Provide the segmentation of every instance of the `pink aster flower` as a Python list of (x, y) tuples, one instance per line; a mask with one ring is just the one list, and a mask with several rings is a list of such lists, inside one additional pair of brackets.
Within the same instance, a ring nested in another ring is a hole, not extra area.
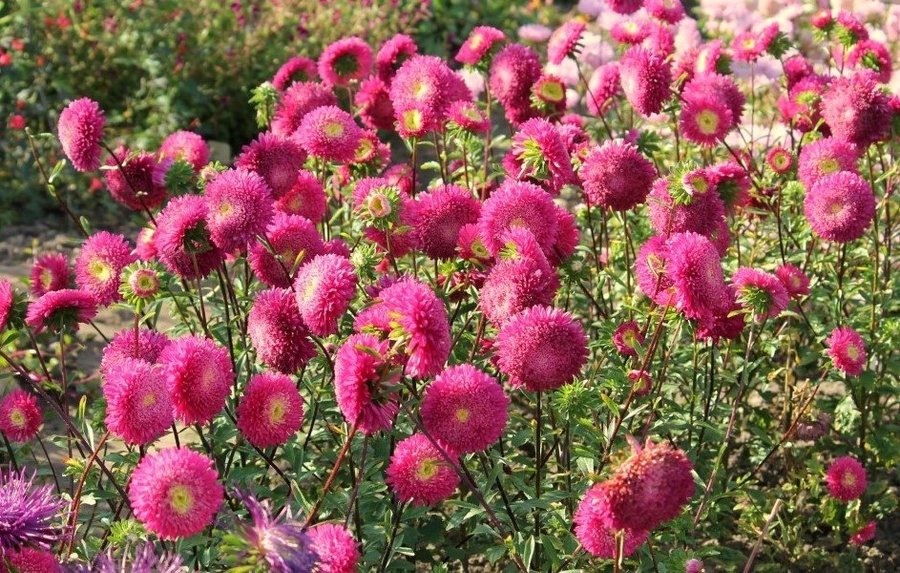
[(642, 292), (657, 304), (663, 306), (674, 304), (674, 293), (672, 289), (673, 284), (666, 271), (666, 264), (668, 256), (668, 249), (666, 238), (661, 236), (653, 236), (644, 243), (639, 250), (636, 258), (635, 271), (638, 285)]
[(135, 240), (135, 254), (139, 260), (146, 261), (153, 261), (157, 259), (159, 253), (153, 240), (156, 229), (155, 227), (144, 227), (139, 231)]
[(105, 380), (113, 369), (117, 368), (124, 362), (131, 360), (138, 360), (153, 364), (157, 363), (160, 355), (170, 342), (169, 338), (164, 334), (145, 328), (139, 328), (136, 336), (134, 328), (126, 328), (116, 333), (111, 340), (103, 349), (100, 370), (101, 376)]
[(171, 399), (165, 380), (156, 366), (143, 360), (133, 359), (125, 359), (118, 362), (114, 367), (107, 369), (102, 390), (107, 402), (106, 417), (105, 422), (111, 433), (132, 445), (146, 445), (160, 437), (171, 427), (174, 418)]
[(564, 112), (567, 102), (567, 94), (565, 82), (557, 76), (552, 74), (544, 73), (532, 87), (532, 105), (537, 108), (546, 116), (556, 118)]
[(318, 72), (326, 86), (346, 86), (355, 80), (360, 80), (368, 76), (372, 68), (373, 60), (373, 54), (371, 48), (361, 39), (357, 37), (347, 37), (339, 40), (326, 47), (318, 60)]
[(632, 19), (631, 18), (620, 20), (614, 24), (610, 31), (610, 34), (614, 40), (622, 44), (634, 45), (643, 42), (650, 34), (651, 28), (645, 20)]
[(821, 104), (822, 98), (832, 78), (814, 75), (810, 75), (798, 81), (789, 89), (788, 94), (781, 96), (777, 103), (783, 121), (789, 124), (794, 128), (804, 133), (818, 129), (822, 130), (821, 122)]
[(670, 24), (676, 24), (684, 17), (685, 11), (683, 6), (681, 0), (645, 0), (644, 7), (650, 15), (657, 19)]
[(860, 238), (872, 222), (875, 212), (875, 199), (871, 188), (867, 182), (856, 174), (848, 172), (839, 172), (819, 178), (808, 192), (804, 202), (804, 214), (814, 232), (824, 239), (844, 243)]
[(292, 215), (298, 215), (306, 218), (313, 222), (320, 222), (324, 217), (327, 210), (327, 199), (321, 183), (316, 176), (305, 170), (298, 170), (294, 184), (288, 191), (275, 200), (274, 206), (277, 211)]
[(397, 443), (386, 471), (386, 481), (399, 500), (421, 506), (434, 505), (449, 497), (456, 491), (460, 480), (454, 469), (444, 458), (436, 447), (423, 434), (415, 434)]
[(397, 71), (405, 61), (418, 53), (418, 48), (414, 40), (409, 36), (405, 34), (395, 34), (381, 46), (376, 56), (376, 70), (378, 78), (382, 80), (386, 85), (390, 85), (393, 78)]
[(644, 337), (637, 322), (632, 320), (621, 323), (616, 329), (613, 335), (612, 339), (617, 351), (622, 355), (635, 357), (639, 356), (637, 350), (639, 346), (644, 344)]
[(533, 236), (526, 228), (514, 228), (503, 234), (502, 259), (491, 268), (479, 293), (479, 307), (492, 325), (499, 326), (512, 316), (526, 309), (539, 305), (550, 305), (560, 285), (558, 277), (550, 265)]
[(556, 389), (573, 381), (587, 361), (587, 339), (583, 329), (573, 316), (559, 309), (545, 306), (535, 306), (513, 316), (503, 325), (496, 339), (497, 362), (499, 370), (506, 375), (513, 386), (522, 386), (531, 391), (537, 392)]
[(339, 349), (334, 360), (335, 384), (335, 393), (338, 406), (347, 422), (358, 426), (359, 431), (369, 435), (391, 428), (398, 409), (394, 387), (398, 380), (399, 374), (389, 360), (388, 354), (390, 346), (389, 341), (383, 341), (370, 334), (356, 334), (350, 336)]
[[(604, 517), (608, 512), (608, 500), (604, 490), (606, 484), (598, 483), (588, 490), (578, 507), (574, 517), (575, 535), (583, 547), (593, 556), (605, 559), (613, 559), (617, 553), (616, 531), (610, 528), (605, 524)], [(646, 541), (649, 534), (647, 531), (637, 531), (629, 529), (624, 529), (624, 546), (623, 557), (629, 556)]]
[(554, 203), (551, 196), (539, 187), (530, 183), (507, 180), (483, 204), (481, 214), (478, 223), (485, 246), (492, 255), (496, 255), (503, 246), (502, 235), (508, 228), (519, 227), (526, 228), (532, 233), (544, 252), (549, 254), (558, 236), (558, 227)]
[(378, 129), (389, 131), (393, 129), (395, 115), (388, 88), (383, 80), (373, 77), (363, 81), (358, 92), (354, 95), (354, 102), (358, 114), (364, 125), (372, 129)]
[(281, 100), (272, 119), (271, 128), (272, 132), (280, 136), (289, 137), (295, 135), (300, 126), (303, 119), (308, 113), (320, 107), (327, 106), (336, 106), (338, 102), (336, 97), (331, 90), (318, 83), (310, 82), (295, 82), (282, 95)]
[(787, 306), (789, 299), (788, 293), (781, 281), (776, 275), (748, 267), (739, 267), (732, 276), (732, 283), (735, 287), (738, 300), (747, 311), (752, 312), (757, 320), (777, 317)]
[(222, 173), (206, 186), (204, 197), (207, 206), (206, 219), (211, 240), (218, 248), (227, 253), (243, 248), (257, 235), (264, 234), (274, 214), (272, 192), (264, 179), (254, 172), (238, 169), (233, 169)]
[(775, 274), (782, 283), (787, 292), (791, 298), (799, 298), (809, 294), (810, 290), (809, 288), (810, 280), (802, 270), (794, 265), (789, 263), (776, 268)]
[(778, 174), (785, 174), (790, 171), (794, 164), (794, 158), (790, 151), (780, 146), (773, 146), (766, 155), (766, 161), (770, 168)]
[(194, 195), (184, 195), (173, 199), (157, 217), (157, 228), (153, 237), (160, 261), (172, 273), (189, 280), (204, 277), (224, 259), (223, 254), (213, 242), (208, 231), (206, 220), (208, 211), (207, 204), (203, 197)]
[(674, 448), (666, 442), (656, 444), (649, 442), (642, 448), (633, 443), (634, 453), (614, 471), (613, 475), (596, 491), (603, 500), (600, 518), (607, 527), (615, 529), (625, 528), (640, 531), (649, 531), (678, 516), (696, 491), (692, 473), (692, 465), (682, 450)]
[(856, 458), (849, 456), (843, 456), (835, 459), (828, 468), (825, 479), (829, 494), (836, 499), (843, 502), (847, 502), (860, 498), (865, 491), (868, 483), (866, 470)]
[(632, 107), (644, 117), (661, 111), (663, 105), (670, 97), (671, 72), (668, 64), (663, 56), (646, 50), (642, 47), (634, 46), (627, 51), (621, 58), (619, 71), (622, 90)]
[(428, 286), (413, 278), (405, 277), (380, 292), (378, 296), (390, 320), (393, 335), (398, 336), (401, 343), (401, 350), (407, 358), (405, 371), (408, 375), (421, 378), (428, 378), (438, 374), (449, 357), (451, 342), (447, 313), (443, 303)]
[(97, 310), (96, 302), (91, 294), (81, 290), (62, 289), (48, 292), (29, 304), (26, 315), (25, 323), (37, 334), (48, 328), (54, 332), (70, 328), (77, 330), (79, 324), (89, 322), (96, 316)]
[(477, 26), (472, 31), (455, 56), (455, 60), (460, 63), (473, 66), (481, 62), (484, 58), (497, 44), (506, 40), (505, 34), (501, 31), (495, 28), (488, 26)]
[(869, 36), (867, 31), (864, 25), (856, 15), (846, 10), (840, 10), (834, 20), (834, 25), (843, 29), (846, 34), (850, 37), (851, 43), (856, 43), (862, 41), (867, 40)]
[(296, 140), (268, 132), (263, 132), (253, 142), (243, 147), (240, 155), (236, 158), (233, 166), (254, 172), (262, 177), (271, 190), (274, 199), (278, 199), (291, 190), (297, 181), (298, 174), (306, 159), (306, 154)]
[(882, 83), (889, 83), (891, 78), (893, 69), (892, 62), (891, 53), (883, 43), (872, 40), (864, 40), (853, 46), (847, 57), (846, 63), (851, 67), (859, 69), (869, 69), (876, 72), (878, 81)]
[(812, 65), (801, 54), (797, 54), (786, 59), (783, 64), (788, 91), (801, 80), (814, 73)]
[(729, 292), (724, 281), (720, 259), (715, 246), (705, 237), (695, 233), (674, 233), (667, 242), (666, 273), (672, 283), (675, 307), (687, 317), (699, 319), (719, 311), (729, 306), (730, 302)]
[(0, 279), (0, 332), (6, 329), (9, 324), (10, 317), (13, 310), (13, 306), (15, 302), (15, 292), (10, 281), (7, 279)]
[(798, 178), (808, 191), (816, 181), (824, 176), (843, 171), (857, 173), (857, 164), (859, 157), (859, 150), (854, 144), (832, 137), (828, 137), (809, 144), (803, 147), (800, 153), (798, 163)]
[(710, 339), (716, 344), (720, 339), (735, 340), (740, 336), (746, 325), (746, 313), (741, 312), (742, 306), (737, 297), (737, 292), (734, 287), (729, 285), (728, 290), (728, 305), (699, 319), (695, 324), (696, 328), (695, 335), (698, 340)]
[(850, 538), (850, 543), (858, 546), (863, 545), (874, 539), (876, 534), (876, 521), (871, 521), (853, 533)]
[(705, 571), (703, 562), (701, 560), (694, 558), (690, 558), (685, 563), (685, 573), (704, 573)]
[(296, 137), (305, 150), (312, 156), (328, 161), (339, 162), (348, 162), (352, 160), (363, 132), (348, 113), (335, 106), (324, 106), (311, 111), (303, 118)]
[(66, 256), (60, 253), (46, 253), (36, 258), (31, 270), (31, 286), (30, 291), (33, 295), (38, 297), (48, 292), (61, 289), (68, 288), (70, 283), (69, 274), (68, 260)]
[(724, 104), (730, 112), (730, 123), (732, 127), (738, 125), (741, 121), (744, 106), (746, 102), (745, 97), (731, 77), (716, 73), (706, 73), (695, 77), (684, 86), (683, 91), (685, 102), (717, 100)]
[(724, 140), (726, 135), (735, 125), (732, 115), (726, 104), (715, 96), (702, 94), (685, 100), (681, 110), (679, 121), (680, 131), (687, 140), (702, 146), (711, 147)]
[(538, 111), (531, 106), (530, 96), (532, 87), (538, 80), (543, 72), (539, 57), (531, 48), (518, 44), (508, 44), (492, 60), (489, 76), (489, 86), (491, 92), (503, 106), (507, 120), (514, 126), (538, 115)]
[(316, 349), (309, 337), (309, 331), (302, 319), (295, 302), (293, 293), (287, 289), (268, 289), (257, 294), (247, 318), (247, 333), (260, 361), (277, 372), (290, 375), (296, 372), (316, 355)]
[[(142, 211), (159, 207), (164, 201), (168, 194), (165, 184), (165, 175), (168, 163), (159, 163), (156, 156), (143, 151), (137, 152), (132, 152), (120, 145), (115, 151), (115, 157), (109, 156), (105, 165), (111, 169), (104, 171), (104, 178), (108, 189), (114, 200), (133, 211)], [(123, 169), (117, 168), (120, 163)]]
[(131, 246), (125, 237), (105, 231), (101, 231), (90, 236), (82, 245), (81, 250), (75, 262), (76, 282), (81, 289), (93, 295), (96, 303), (100, 306), (105, 306), (122, 299), (119, 293), (120, 277), (123, 268), (136, 260)]
[[(747, 206), (751, 201), (749, 193), (751, 183), (749, 175), (746, 169), (734, 161), (725, 161), (704, 169), (704, 174), (709, 183), (715, 190), (725, 207), (728, 213), (733, 214), (737, 208)], [(696, 185), (694, 190), (699, 190)]]
[(589, 91), (586, 100), (588, 109), (591, 114), (596, 116), (604, 113), (610, 108), (613, 103), (613, 99), (621, 93), (621, 87), (619, 70), (619, 66), (617, 62), (611, 62), (601, 66), (595, 70), (591, 77), (588, 85)]
[(454, 123), (470, 133), (479, 134), (487, 133), (491, 126), (491, 121), (478, 107), (473, 101), (458, 100), (452, 104), (448, 110), (448, 120)]
[(405, 137), (419, 137), (431, 131), (439, 131), (443, 129), (449, 107), (454, 101), (471, 100), (471, 94), (462, 79), (451, 70), (444, 61), (437, 57), (417, 55), (412, 57), (401, 66), (394, 77), (390, 87), (390, 97), (394, 110), (398, 132)]
[(560, 65), (566, 57), (573, 56), (577, 54), (580, 48), (579, 44), (586, 27), (585, 23), (579, 20), (572, 19), (567, 21), (554, 31), (549, 40), (547, 48), (549, 62), (554, 65)]
[(748, 30), (737, 35), (732, 42), (731, 47), (733, 56), (735, 60), (746, 62), (754, 62), (764, 54), (778, 34), (779, 29), (777, 24), (771, 24), (759, 32), (755, 32)]
[(510, 176), (522, 181), (534, 182), (553, 195), (558, 195), (565, 185), (576, 184), (577, 180), (565, 142), (555, 126), (544, 118), (533, 118), (522, 123), (512, 139), (510, 155), (512, 171), (508, 169)]
[(209, 161), (209, 150), (208, 146), (201, 136), (193, 132), (187, 131), (176, 131), (165, 138), (160, 147), (158, 153), (161, 159), (181, 160), (190, 164), (198, 174)]
[(345, 528), (339, 525), (328, 523), (321, 523), (307, 530), (311, 548), (319, 557), (314, 569), (319, 573), (356, 573), (359, 560), (361, 556), (357, 543), (350, 532)]
[(422, 399), (420, 411), (424, 427), (429, 434), (456, 454), (473, 453), (486, 449), (501, 436), (507, 422), (509, 401), (498, 381), (470, 364), (462, 364), (445, 369), (428, 386)]
[(606, 3), (613, 12), (624, 15), (632, 14), (641, 8), (644, 4), (644, 0), (605, 0)]
[(163, 539), (174, 539), (193, 536), (209, 525), (222, 504), (224, 493), (212, 460), (205, 456), (186, 448), (167, 448), (144, 457), (133, 472), (129, 486), (129, 500), (135, 516), (149, 530)]
[(294, 285), (297, 306), (305, 323), (313, 333), (319, 336), (328, 336), (337, 332), (338, 320), (347, 310), (354, 296), (357, 283), (357, 277), (353, 266), (348, 259), (335, 254), (322, 254), (315, 257), (298, 271)]
[(283, 91), (295, 82), (315, 81), (317, 78), (317, 63), (313, 60), (309, 58), (300, 56), (294, 56), (285, 61), (278, 69), (273, 77), (272, 82), (273, 86), (279, 91)]
[(297, 270), (318, 255), (323, 253), (324, 245), (321, 237), (311, 221), (298, 215), (289, 215), (282, 213), (276, 213), (268, 227), (265, 234), (266, 242), (256, 241), (248, 246), (248, 261), (256, 276), (264, 283), (269, 286), (284, 288), (290, 288)]
[[(11, 571), (15, 573), (62, 573), (63, 569), (55, 555), (49, 551), (23, 546), (17, 549), (7, 551), (0, 562), (0, 572), (7, 573)], [(13, 569), (8, 569), (7, 565)]]
[(582, 164), (579, 173), (587, 200), (592, 204), (618, 211), (625, 211), (631, 209), (644, 202), (656, 177), (656, 170), (653, 164), (631, 144), (615, 140), (594, 149)]
[(20, 389), (15, 389), (0, 400), (0, 430), (10, 441), (23, 443), (29, 441), (36, 436), (44, 420), (36, 397)]
[[(654, 184), (648, 199), (649, 215), (651, 226), (655, 232), (666, 236), (672, 233), (693, 232), (708, 236), (718, 230), (718, 223), (725, 218), (725, 206), (718, 194), (707, 190), (698, 189), (696, 185), (688, 189), (684, 187), (682, 182), (671, 182), (666, 179), (658, 179)], [(677, 201), (673, 196), (673, 191), (678, 194), (681, 185), (681, 196)]]
[(832, 360), (834, 367), (850, 376), (858, 376), (863, 372), (867, 358), (865, 344), (861, 336), (850, 327), (840, 327), (833, 330), (825, 342), (828, 347), (828, 353)]
[(431, 191), (418, 195), (416, 199), (418, 216), (416, 230), (420, 247), (425, 254), (434, 259), (447, 259), (455, 257), (459, 231), (463, 225), (476, 223), (480, 217), (481, 205), (470, 192), (455, 185), (443, 185)]
[(578, 227), (574, 215), (562, 207), (557, 205), (556, 212), (556, 217), (558, 230), (557, 239), (548, 260), (552, 265), (557, 266), (574, 254), (579, 243), (580, 237)]
[(70, 103), (60, 114), (57, 127), (58, 135), (64, 152), (76, 169), (81, 172), (94, 171), (100, 167), (101, 141), (104, 135), (105, 117), (98, 103), (87, 98), (80, 98)]
[(854, 144), (863, 150), (871, 143), (882, 140), (889, 136), (892, 113), (888, 95), (880, 89), (876, 75), (867, 69), (856, 73), (849, 77), (840, 77), (831, 82), (822, 97), (821, 112), (834, 137)]
[(263, 373), (251, 377), (240, 399), (237, 409), (237, 426), (242, 435), (252, 444), (260, 448), (265, 448), (282, 445), (300, 429), (303, 419), (303, 400), (294, 383), (287, 375), (275, 373)]
[(160, 353), (159, 362), (164, 368), (164, 373), (168, 389), (170, 393), (176, 417), (185, 424), (204, 424), (208, 422), (224, 408), (226, 399), (229, 394), (235, 378), (228, 352), (211, 340), (195, 336), (186, 336), (173, 341)]

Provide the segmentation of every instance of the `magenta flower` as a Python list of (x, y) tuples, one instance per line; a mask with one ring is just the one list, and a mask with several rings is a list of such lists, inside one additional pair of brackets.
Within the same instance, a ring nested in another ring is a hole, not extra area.
[(429, 132), (442, 130), (451, 103), (461, 100), (471, 100), (471, 93), (462, 80), (439, 57), (416, 55), (407, 60), (398, 70), (390, 85), (390, 97), (394, 110), (398, 133), (405, 137), (419, 137)]
[(152, 239), (157, 249), (160, 262), (171, 272), (187, 280), (205, 277), (224, 259), (223, 252), (212, 242), (206, 221), (208, 210), (207, 203), (202, 196), (186, 195), (172, 199), (157, 218), (157, 229)]
[(641, 47), (636, 46), (629, 49), (621, 58), (619, 71), (622, 90), (632, 107), (639, 113), (644, 116), (652, 115), (661, 111), (663, 104), (670, 98), (671, 70), (663, 55), (648, 51)]
[(209, 161), (209, 150), (208, 146), (201, 136), (193, 132), (187, 131), (176, 131), (165, 138), (160, 147), (158, 153), (161, 159), (181, 160), (190, 164), (198, 174)]
[(285, 137), (294, 136), (299, 128), (304, 117), (310, 112), (320, 107), (329, 106), (336, 106), (338, 102), (336, 97), (331, 90), (318, 83), (310, 82), (295, 82), (282, 95), (281, 100), (272, 119), (271, 128), (274, 134)]
[(543, 306), (537, 306), (525, 310), (511, 317), (502, 327), (496, 339), (496, 347), (498, 370), (508, 376), (512, 386), (524, 386), (527, 390), (535, 392), (553, 390), (572, 382), (587, 361), (587, 339), (582, 327), (573, 316), (559, 309)]
[(170, 342), (169, 338), (164, 334), (144, 328), (139, 329), (136, 337), (134, 329), (128, 328), (119, 331), (103, 349), (100, 367), (100, 372), (104, 379), (108, 376), (112, 369), (119, 367), (123, 362), (134, 359), (152, 364), (156, 364), (161, 353)]
[(224, 493), (212, 460), (205, 456), (186, 448), (167, 448), (144, 457), (132, 474), (129, 489), (129, 501), (135, 515), (146, 528), (163, 539), (177, 539), (198, 534), (211, 522), (222, 502)]
[(533, 118), (522, 123), (513, 137), (507, 170), (510, 176), (521, 181), (528, 181), (539, 185), (550, 194), (558, 195), (564, 186), (578, 183), (565, 141), (555, 126), (544, 118)]
[[(609, 512), (608, 503), (608, 497), (605, 493), (605, 484), (598, 483), (588, 490), (578, 507), (574, 517), (575, 535), (583, 547), (593, 556), (605, 559), (612, 559), (617, 553), (615, 531), (606, 525), (604, 518)], [(637, 531), (625, 528), (624, 533), (624, 557), (629, 556), (646, 541), (649, 534), (647, 531)]]
[(361, 556), (358, 545), (349, 531), (345, 528), (339, 525), (328, 523), (320, 523), (307, 530), (311, 548), (319, 557), (314, 569), (319, 573), (356, 573), (359, 560)]
[(298, 170), (294, 184), (288, 191), (275, 200), (274, 206), (276, 211), (292, 215), (298, 215), (306, 218), (315, 223), (323, 219), (327, 211), (327, 199), (321, 182), (311, 173), (305, 170)]
[(87, 98), (80, 98), (70, 103), (60, 114), (57, 127), (58, 136), (66, 155), (72, 163), (76, 170), (84, 172), (97, 170), (100, 166), (101, 144), (104, 134), (105, 119), (104, 114), (98, 103)]
[(423, 434), (415, 434), (397, 443), (386, 472), (386, 481), (400, 501), (406, 501), (422, 506), (434, 505), (449, 497), (456, 491), (460, 480), (454, 469), (444, 458), (436, 447)]
[(244, 248), (255, 236), (264, 234), (274, 214), (272, 192), (263, 178), (253, 172), (240, 169), (233, 169), (220, 174), (205, 187), (204, 198), (207, 207), (206, 220), (212, 242), (223, 252), (229, 253)]
[(470, 364), (462, 364), (445, 369), (427, 387), (421, 402), (420, 411), (424, 427), (432, 437), (449, 447), (456, 454), (471, 453), (485, 450), (500, 437), (507, 423), (509, 401), (498, 381)]
[(466, 40), (460, 48), (455, 57), (456, 61), (465, 64), (474, 66), (481, 62), (484, 58), (497, 44), (506, 40), (505, 34), (501, 31), (495, 28), (488, 26), (477, 26), (471, 32)]
[(317, 78), (317, 63), (313, 60), (309, 58), (300, 56), (294, 56), (285, 61), (278, 69), (273, 77), (272, 82), (273, 86), (279, 91), (283, 91), (295, 82), (300, 82), (315, 81)]
[(376, 76), (363, 81), (354, 97), (354, 102), (358, 114), (364, 125), (372, 129), (378, 129), (389, 131), (393, 129), (394, 125), (395, 112), (390, 98), (388, 85)]
[(82, 244), (80, 252), (75, 262), (75, 269), (76, 281), (79, 287), (93, 296), (96, 303), (100, 306), (105, 306), (122, 299), (119, 290), (122, 268), (138, 259), (132, 254), (132, 247), (124, 236), (102, 231), (92, 235)]
[(338, 321), (347, 310), (356, 290), (357, 280), (355, 269), (348, 259), (335, 254), (323, 254), (315, 257), (298, 271), (294, 286), (296, 302), (304, 321), (311, 331), (318, 336), (326, 336), (337, 333)]
[(274, 370), (286, 374), (294, 374), (316, 355), (316, 349), (309, 337), (309, 331), (302, 319), (294, 299), (294, 295), (289, 289), (270, 289), (257, 294), (247, 318), (247, 333), (260, 361)]
[(306, 154), (298, 142), (293, 139), (268, 132), (264, 132), (255, 140), (242, 148), (241, 154), (235, 159), (234, 166), (253, 172), (260, 176), (270, 188), (274, 199), (278, 199), (291, 190), (297, 182), (298, 175), (306, 159)]
[(240, 399), (237, 409), (237, 426), (242, 435), (252, 444), (260, 448), (265, 448), (282, 445), (300, 429), (303, 419), (303, 400), (291, 378), (283, 374), (263, 373), (251, 377)]
[(15, 389), (0, 400), (0, 430), (11, 442), (28, 442), (36, 436), (44, 420), (36, 397), (20, 389)]
[(688, 318), (700, 319), (719, 312), (729, 306), (730, 302), (729, 292), (724, 281), (719, 255), (715, 247), (707, 238), (695, 233), (676, 233), (667, 240), (666, 273), (672, 284), (675, 307)]
[(32, 295), (39, 297), (48, 292), (68, 288), (70, 284), (68, 260), (64, 254), (58, 253), (46, 253), (36, 258), (31, 270), (31, 286), (30, 291)]
[(368, 76), (372, 68), (373, 60), (373, 54), (371, 48), (361, 39), (357, 37), (346, 37), (328, 45), (321, 55), (318, 62), (318, 72), (325, 85), (330, 87), (337, 86), (346, 86), (355, 80), (360, 80)]
[(389, 86), (395, 74), (405, 61), (417, 54), (418, 48), (414, 40), (409, 36), (405, 34), (396, 34), (384, 43), (377, 53), (375, 61), (377, 76), (385, 85)]
[(398, 409), (393, 385), (397, 382), (399, 372), (394, 372), (388, 356), (389, 343), (369, 334), (356, 334), (350, 336), (340, 348), (334, 358), (335, 378), (335, 393), (339, 409), (349, 424), (358, 425), (359, 431), (368, 434), (391, 428)]
[(850, 142), (863, 150), (872, 143), (886, 139), (889, 135), (892, 113), (888, 95), (881, 90), (875, 73), (868, 70), (862, 70), (849, 77), (841, 77), (832, 81), (822, 97), (821, 112), (834, 137)]
[(859, 157), (859, 151), (854, 144), (832, 137), (828, 137), (806, 145), (801, 150), (798, 161), (798, 178), (808, 191), (822, 177), (842, 171), (857, 173), (857, 165)]
[(324, 243), (314, 224), (309, 220), (301, 216), (276, 213), (266, 231), (266, 243), (256, 241), (249, 243), (247, 259), (256, 276), (269, 287), (290, 288), (294, 280), (297, 270), (324, 252)]
[(861, 336), (854, 330), (848, 327), (840, 327), (833, 330), (825, 342), (828, 347), (828, 353), (832, 360), (834, 367), (849, 376), (858, 376), (864, 371), (867, 356), (865, 343)]
[(863, 545), (874, 539), (876, 534), (876, 521), (871, 521), (853, 533), (850, 538), (850, 543), (858, 546)]
[[(165, 183), (165, 175), (172, 160), (159, 162), (156, 156), (146, 152), (133, 152), (121, 146), (114, 150), (115, 156), (108, 157), (105, 165), (111, 169), (104, 171), (104, 178), (108, 189), (114, 200), (133, 211), (144, 211), (158, 207), (165, 201), (168, 193)], [(121, 163), (122, 169), (117, 168)]]
[(417, 195), (416, 199), (418, 216), (416, 230), (420, 247), (425, 254), (434, 259), (447, 259), (455, 257), (460, 227), (464, 225), (476, 223), (480, 216), (481, 204), (470, 192), (455, 185), (443, 185), (431, 191)]
[(780, 146), (773, 146), (766, 155), (766, 161), (770, 168), (778, 174), (785, 174), (790, 171), (794, 164), (794, 158), (790, 151)]
[(0, 333), (7, 328), (15, 300), (15, 292), (10, 281), (7, 279), (0, 279)]
[(107, 370), (102, 389), (107, 402), (106, 417), (105, 422), (111, 433), (132, 445), (146, 445), (163, 435), (172, 425), (174, 418), (171, 397), (160, 368), (146, 361), (137, 359), (123, 359)]
[(656, 170), (652, 163), (632, 145), (618, 141), (610, 141), (599, 147), (593, 149), (583, 163), (579, 172), (588, 201), (592, 204), (618, 211), (625, 211), (631, 209), (644, 202), (656, 177)]
[(856, 458), (849, 456), (843, 456), (835, 459), (829, 466), (825, 478), (826, 486), (830, 495), (839, 501), (847, 502), (860, 498), (865, 491), (868, 483), (866, 470)]
[(621, 93), (621, 88), (619, 66), (617, 62), (609, 62), (597, 68), (592, 75), (589, 81), (588, 85), (590, 92), (587, 96), (586, 101), (588, 109), (591, 114), (596, 116), (604, 113), (613, 105), (613, 99)]
[(555, 207), (551, 196), (539, 187), (530, 183), (507, 180), (496, 190), (491, 195), (483, 205), (478, 224), (485, 246), (492, 255), (496, 255), (503, 246), (502, 236), (505, 231), (513, 226), (526, 228), (532, 233), (545, 253), (549, 253), (556, 241), (558, 234), (558, 228)]
[(29, 304), (26, 315), (25, 322), (37, 334), (48, 328), (55, 332), (70, 328), (77, 330), (79, 324), (90, 322), (97, 314), (97, 303), (91, 294), (81, 290), (62, 289), (48, 292)]
[(557, 65), (561, 64), (566, 57), (575, 56), (578, 52), (580, 48), (579, 44), (586, 27), (585, 23), (579, 20), (572, 19), (567, 21), (554, 31), (549, 39), (547, 47), (548, 61), (552, 64)]
[(815, 233), (824, 239), (842, 243), (860, 238), (871, 224), (875, 214), (875, 198), (871, 188), (866, 181), (854, 173), (844, 171), (820, 177), (808, 191), (804, 203), (804, 213), (810, 226)]
[(810, 280), (802, 270), (794, 265), (789, 263), (776, 268), (775, 274), (782, 283), (789, 296), (796, 299), (809, 294), (809, 288)]
[(777, 317), (787, 306), (789, 299), (788, 293), (778, 276), (757, 269), (746, 267), (739, 267), (732, 276), (732, 283), (735, 287), (737, 298), (745, 310), (754, 314), (756, 320), (762, 320)]
[(325, 106), (314, 109), (304, 116), (296, 135), (297, 139), (303, 147), (311, 156), (333, 162), (349, 162), (353, 159), (363, 132), (348, 113), (335, 106)]
[(632, 320), (619, 324), (613, 334), (612, 340), (617, 351), (624, 356), (638, 357), (638, 347), (644, 344), (645, 338), (637, 322)]
[(160, 354), (159, 361), (164, 369), (164, 374), (171, 397), (176, 417), (185, 424), (205, 424), (222, 411), (235, 379), (234, 371), (227, 351), (211, 340), (195, 336), (185, 336), (171, 342)]
[(492, 60), (489, 76), (489, 86), (491, 92), (503, 106), (507, 120), (514, 126), (538, 115), (537, 110), (532, 107), (530, 99), (532, 87), (538, 80), (542, 73), (542, 69), (539, 57), (531, 48), (518, 44), (508, 44)]

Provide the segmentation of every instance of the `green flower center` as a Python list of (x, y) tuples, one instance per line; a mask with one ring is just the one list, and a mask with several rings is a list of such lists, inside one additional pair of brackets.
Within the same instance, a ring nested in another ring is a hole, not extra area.
[(437, 473), (439, 464), (437, 459), (431, 458), (426, 458), (420, 462), (417, 468), (416, 473), (417, 478), (423, 481), (431, 480)]
[(184, 485), (173, 485), (169, 491), (169, 503), (171, 508), (180, 515), (185, 515), (194, 507), (194, 496), (188, 487)]

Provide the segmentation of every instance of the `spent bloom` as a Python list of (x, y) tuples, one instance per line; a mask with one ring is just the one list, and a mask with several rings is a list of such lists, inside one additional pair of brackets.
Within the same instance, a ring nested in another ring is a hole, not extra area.
[(213, 463), (210, 458), (186, 448), (167, 448), (151, 454), (143, 458), (133, 472), (128, 491), (130, 504), (136, 517), (149, 530), (163, 539), (174, 539), (192, 536), (201, 532), (212, 521), (223, 500), (224, 491)]
[(842, 456), (834, 460), (827, 469), (825, 480), (829, 494), (836, 499), (843, 502), (847, 502), (860, 498), (865, 491), (868, 483), (866, 470), (856, 458), (849, 456)]

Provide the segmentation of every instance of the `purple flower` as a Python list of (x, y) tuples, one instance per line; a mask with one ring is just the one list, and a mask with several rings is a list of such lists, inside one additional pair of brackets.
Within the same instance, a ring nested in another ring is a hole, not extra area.
[(239, 561), (247, 565), (268, 565), (267, 569), (273, 573), (311, 573), (319, 561), (319, 557), (311, 547), (310, 540), (300, 523), (292, 519), (290, 513), (283, 512), (273, 517), (268, 502), (258, 500), (250, 494), (239, 490), (234, 493), (248, 509), (253, 523), (240, 524), (237, 538), (240, 549)]
[(0, 477), (0, 551), (14, 550), (27, 545), (47, 549), (55, 544), (62, 532), (56, 524), (59, 512), (64, 505), (63, 501), (53, 494), (49, 485), (35, 486), (34, 481), (35, 473), (28, 477), (24, 471), (8, 471)]

